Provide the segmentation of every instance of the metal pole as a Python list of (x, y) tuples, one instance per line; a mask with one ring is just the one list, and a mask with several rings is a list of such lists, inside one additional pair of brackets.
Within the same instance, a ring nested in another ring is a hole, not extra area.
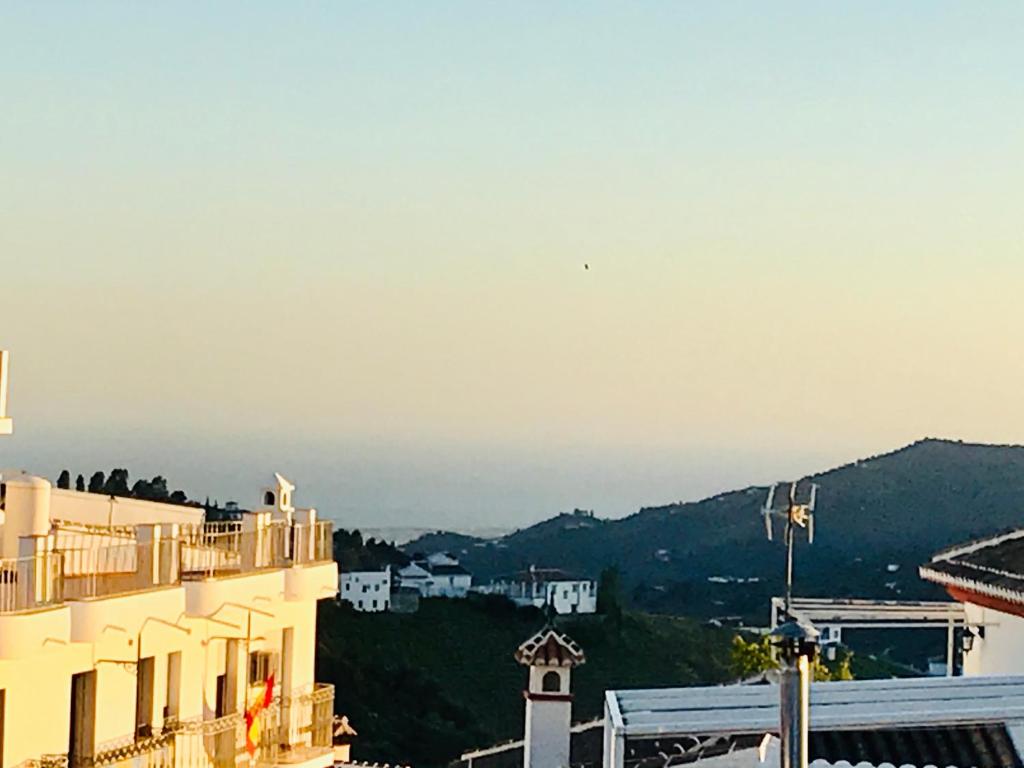
[(807, 768), (809, 760), (809, 689), (812, 661), (816, 652), (818, 633), (812, 628), (790, 621), (778, 628), (772, 635), (781, 657), (780, 676), (780, 768)]
[(793, 543), (794, 539), (792, 522), (790, 518), (787, 522), (785, 534), (787, 551), (786, 590), (786, 600), (785, 605), (786, 619), (789, 620), (790, 616), (793, 576)]

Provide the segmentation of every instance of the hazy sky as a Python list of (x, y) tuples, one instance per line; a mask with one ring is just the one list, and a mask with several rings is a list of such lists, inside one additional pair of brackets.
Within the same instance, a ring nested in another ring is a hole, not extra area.
[(1024, 442), (1022, 191), (1024, 159), (1024, 4), (1017, 2), (684, 3), (418, 2), (363, 3), (9, 3), (0, 10), (0, 344), (12, 350), (11, 408), (17, 435), (0, 443), (0, 462), (45, 472), (127, 466), (134, 475), (161, 472), (194, 495), (255, 501), (255, 489), (274, 468), (298, 481), (300, 498), (352, 525), (520, 525), (578, 505), (605, 515), (814, 470), (931, 435), (1000, 442)]

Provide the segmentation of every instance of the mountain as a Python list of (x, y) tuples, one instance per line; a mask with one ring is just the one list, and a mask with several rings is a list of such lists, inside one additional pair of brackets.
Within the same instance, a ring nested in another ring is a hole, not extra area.
[[(941, 548), (1024, 525), (1024, 446), (999, 446), (926, 439), (895, 451), (859, 461), (813, 476), (819, 487), (814, 545), (798, 542), (795, 595), (937, 600), (943, 593), (918, 579), (916, 567)], [(738, 616), (761, 624), (767, 623), (768, 597), (781, 593), (784, 555), (781, 541), (767, 542), (759, 510), (768, 489), (751, 487), (692, 502), (645, 508), (625, 519), (605, 520), (580, 512), (564, 514), (498, 539), (487, 540), (457, 535), (431, 534), (408, 544), (406, 551), (449, 550), (458, 555), (479, 582), (533, 565), (563, 567), (595, 578), (604, 567), (617, 566), (631, 604), (648, 610), (706, 617)]]

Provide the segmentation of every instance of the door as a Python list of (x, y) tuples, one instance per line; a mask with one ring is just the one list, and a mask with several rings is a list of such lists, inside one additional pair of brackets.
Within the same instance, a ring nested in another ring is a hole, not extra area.
[(138, 660), (136, 681), (135, 724), (135, 733), (136, 739), (152, 737), (153, 702), (154, 692), (155, 657), (147, 657)]
[(68, 756), (69, 768), (86, 768), (91, 765), (94, 753), (96, 691), (96, 671), (73, 674), (71, 682), (71, 708)]

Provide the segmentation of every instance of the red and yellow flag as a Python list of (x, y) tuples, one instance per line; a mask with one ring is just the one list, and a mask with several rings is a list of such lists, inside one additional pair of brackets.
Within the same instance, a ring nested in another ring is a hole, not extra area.
[(245, 713), (246, 733), (246, 749), (250, 756), (254, 756), (261, 740), (260, 714), (263, 709), (270, 706), (273, 698), (274, 675), (272, 673), (266, 681), (264, 691), (248, 708)]

